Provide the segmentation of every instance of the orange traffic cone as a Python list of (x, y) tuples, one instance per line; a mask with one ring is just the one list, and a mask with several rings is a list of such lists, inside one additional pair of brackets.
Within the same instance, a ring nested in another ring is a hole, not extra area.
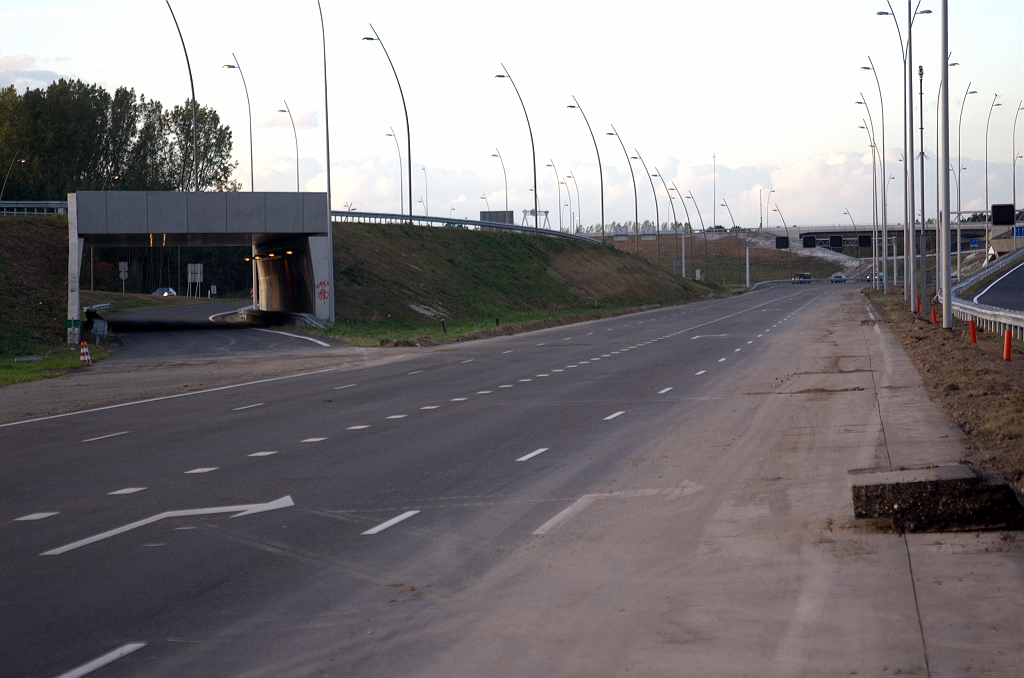
[(92, 362), (87, 342), (83, 341), (80, 345), (80, 363), (90, 365), (92, 365)]

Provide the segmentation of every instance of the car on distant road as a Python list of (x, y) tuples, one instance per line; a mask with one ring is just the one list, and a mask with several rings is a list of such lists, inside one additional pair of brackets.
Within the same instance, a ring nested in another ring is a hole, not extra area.
[(811, 273), (807, 272), (802, 272), (793, 274), (792, 283), (796, 284), (808, 282), (812, 279)]
[(844, 283), (848, 280), (843, 274), (837, 273), (832, 275), (830, 279), (830, 283)]
[(177, 296), (176, 292), (173, 288), (167, 287), (162, 287), (155, 290), (153, 294), (156, 296)]

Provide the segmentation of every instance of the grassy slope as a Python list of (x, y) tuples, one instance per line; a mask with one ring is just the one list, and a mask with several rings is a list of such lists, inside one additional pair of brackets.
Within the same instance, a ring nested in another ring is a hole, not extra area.
[(67, 258), (68, 241), (66, 217), (2, 217), (0, 221), (0, 356), (38, 351), (40, 347), (58, 347), (65, 341)]
[[(364, 344), (368, 338), (440, 334), (440, 316), (445, 316), (452, 337), (481, 327), (494, 327), (496, 317), (504, 324), (552, 316), (614, 310), (651, 304), (677, 303), (709, 294), (709, 288), (674, 277), (643, 260), (612, 249), (564, 239), (526, 235), (417, 227), (351, 224), (335, 227), (336, 309), (338, 324), (331, 333)], [(415, 310), (413, 306), (437, 314), (435, 318)]]

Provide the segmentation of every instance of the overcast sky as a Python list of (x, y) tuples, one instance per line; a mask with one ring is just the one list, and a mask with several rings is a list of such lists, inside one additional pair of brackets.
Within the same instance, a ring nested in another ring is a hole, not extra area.
[[(333, 208), (399, 212), (399, 165), (394, 140), (385, 136), (393, 126), (406, 156), (404, 116), (395, 81), (379, 44), (362, 41), (372, 21), (392, 57), (404, 89), (411, 122), (414, 200), (429, 202), (430, 214), (476, 217), (487, 201), (492, 209), (504, 209), (505, 191), (500, 164), (490, 155), (500, 148), (508, 173), (509, 210), (532, 207), (529, 131), (510, 81), (493, 78), (505, 63), (525, 101), (535, 137), (540, 204), (558, 226), (557, 175), (575, 175), (584, 225), (600, 221), (599, 178), (593, 143), (579, 112), (565, 108), (576, 95), (594, 128), (605, 172), (606, 220), (633, 220), (633, 189), (626, 157), (609, 128), (614, 123), (631, 156), (637, 149), (652, 173), (657, 169), (684, 194), (691, 190), (709, 227), (713, 210), (713, 155), (717, 162), (717, 203), (727, 202), (738, 225), (758, 225), (759, 191), (777, 205), (789, 224), (843, 223), (846, 208), (859, 223), (871, 222), (871, 156), (862, 122), (866, 110), (853, 102), (865, 94), (881, 145), (882, 113), (874, 77), (859, 68), (874, 59), (885, 100), (885, 134), (891, 222), (902, 212), (902, 64), (899, 37), (884, 0), (604, 2), (326, 2)], [(321, 36), (316, 0), (266, 3), (174, 0), (173, 5), (189, 51), (198, 103), (215, 108), (233, 131), (236, 179), (251, 188), (245, 95), (237, 72), (221, 69), (236, 55), (245, 73), (252, 102), (255, 190), (295, 190), (295, 149), (288, 116), (278, 112), (286, 99), (297, 119), (301, 190), (322, 191), (326, 186)], [(109, 88), (128, 86), (171, 107), (189, 97), (188, 74), (177, 33), (164, 1), (59, 2), (7, 0), (0, 9), (0, 86), (45, 87), (54, 77), (76, 77)], [(963, 114), (963, 208), (980, 209), (984, 203), (985, 126), (993, 96), (999, 94), (989, 133), (989, 202), (1010, 202), (1013, 116), (1024, 94), (1024, 4), (1017, 0), (950, 0), (951, 93), (954, 155), (957, 119), (968, 83), (979, 94), (969, 96)], [(930, 216), (934, 216), (936, 98), (938, 85), (940, 2), (923, 0), (914, 33), (914, 60), (924, 66), (924, 115)], [(642, 165), (634, 160), (641, 220), (654, 219), (655, 202)], [(671, 207), (659, 179), (655, 179), (662, 222)], [(906, 2), (894, 2), (906, 40)], [(718, 206), (716, 223), (731, 226), (727, 209)], [(1017, 128), (1018, 154), (1024, 146), (1024, 113)], [(562, 185), (563, 222), (570, 221)]]

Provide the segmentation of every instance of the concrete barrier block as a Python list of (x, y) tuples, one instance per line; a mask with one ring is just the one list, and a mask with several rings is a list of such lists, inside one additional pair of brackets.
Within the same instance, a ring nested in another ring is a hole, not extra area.
[(1007, 480), (990, 476), (971, 464), (956, 463), (892, 468), (873, 468), (849, 470), (848, 475), (856, 518), (891, 520), (895, 528), (902, 532), (925, 532), (1000, 529), (1024, 529), (1024, 506), (1015, 487)]

